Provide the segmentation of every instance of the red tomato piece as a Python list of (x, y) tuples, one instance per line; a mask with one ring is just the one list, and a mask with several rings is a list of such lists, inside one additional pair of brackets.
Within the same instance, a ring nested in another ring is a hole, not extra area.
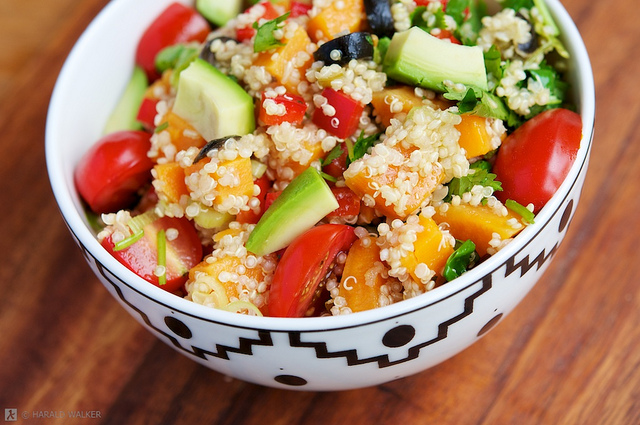
[(335, 110), (335, 114), (331, 116), (325, 115), (322, 107), (317, 107), (314, 112), (312, 120), (316, 125), (339, 138), (344, 139), (352, 135), (358, 127), (361, 116), (364, 109), (364, 105), (342, 92), (329, 88), (324, 88), (321, 94), (327, 101), (327, 104), (331, 106)]
[(342, 143), (342, 153), (336, 158), (323, 167), (322, 171), (331, 176), (337, 179), (342, 178), (344, 172), (347, 168), (347, 163), (348, 151), (346, 147)]
[(192, 8), (176, 2), (171, 4), (151, 23), (142, 36), (138, 44), (136, 54), (136, 63), (144, 69), (150, 82), (160, 77), (155, 67), (155, 58), (159, 51), (174, 44), (194, 41), (203, 42), (211, 30), (207, 21)]
[(271, 186), (271, 182), (265, 174), (263, 176), (255, 180), (254, 179), (254, 183), (260, 187), (260, 193), (257, 197), (260, 202), (260, 211), (261, 212), (257, 213), (250, 209), (246, 211), (241, 211), (236, 217), (236, 221), (243, 223), (250, 223), (254, 224), (258, 222), (260, 218), (266, 209), (266, 203), (267, 191)]
[(155, 118), (157, 114), (156, 106), (159, 101), (158, 99), (153, 99), (145, 97), (142, 101), (136, 118), (138, 122), (142, 124), (145, 130), (149, 131), (153, 131), (155, 127)]
[(131, 206), (138, 197), (137, 192), (152, 179), (151, 170), (154, 164), (147, 155), (151, 146), (149, 133), (142, 131), (119, 131), (104, 136), (82, 157), (74, 172), (74, 179), (76, 187), (80, 195), (94, 212), (99, 213), (113, 212)]
[(311, 10), (312, 6), (311, 4), (297, 1), (292, 1), (290, 9), (291, 14), (290, 15), (291, 18), (307, 15), (310, 10)]
[(532, 202), (534, 206), (534, 212), (538, 212), (555, 193), (564, 180), (576, 158), (582, 136), (582, 124), (580, 115), (570, 110), (559, 108), (545, 111), (527, 121), (504, 140), (498, 152), (493, 169), (504, 190), (494, 193), (502, 202), (511, 199), (525, 206)]
[[(203, 254), (202, 246), (194, 227), (188, 219), (164, 216), (156, 220), (144, 227), (144, 236), (133, 244), (121, 250), (115, 250), (111, 235), (102, 241), (103, 247), (122, 264), (147, 281), (168, 291), (172, 292), (180, 289), (187, 279), (189, 269), (195, 266), (202, 260)], [(155, 273), (158, 263), (158, 250), (157, 241), (159, 230), (166, 230), (175, 228), (178, 232), (177, 238), (170, 240), (166, 239), (166, 284), (159, 285), (159, 280)]]
[(431, 35), (432, 35), (437, 38), (444, 40), (449, 40), (451, 43), (461, 45), (462, 43), (453, 35), (451, 31), (444, 29), (437, 29), (431, 31)]
[(359, 197), (352, 190), (347, 187), (333, 187), (331, 190), (339, 204), (339, 207), (335, 210), (327, 215), (327, 217), (344, 217), (355, 216), (359, 214), (361, 202)]
[[(245, 13), (252, 13), (252, 10), (257, 7), (261, 7), (264, 8), (264, 11), (258, 20), (263, 19), (268, 20), (272, 20), (276, 18), (280, 15), (278, 11), (269, 0), (260, 2), (255, 5), (250, 7)], [(236, 30), (236, 38), (241, 42), (250, 40), (256, 33), (256, 28), (255, 30), (251, 24), (247, 26), (237, 27)]]
[(328, 272), (333, 265), (338, 254), (348, 250), (357, 238), (352, 227), (346, 225), (330, 224), (323, 224), (309, 230), (294, 240), (286, 249), (275, 270), (269, 296), (269, 315), (277, 317), (303, 317), (308, 310), (313, 301), (320, 283), (325, 279)]
[(269, 192), (266, 194), (264, 210), (266, 211), (282, 192), (283, 191), (275, 191), (273, 192)]
[(282, 115), (269, 115), (264, 105), (266, 100), (269, 99), (263, 91), (259, 105), (258, 120), (265, 125), (276, 125), (285, 122), (289, 122), (293, 124), (298, 124), (303, 121), (307, 108), (307, 104), (301, 96), (287, 93), (278, 95), (270, 99), (277, 105), (285, 107), (285, 113)]

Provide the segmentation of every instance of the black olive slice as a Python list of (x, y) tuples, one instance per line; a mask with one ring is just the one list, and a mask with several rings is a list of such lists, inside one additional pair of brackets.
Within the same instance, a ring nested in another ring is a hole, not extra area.
[(239, 42), (231, 37), (223, 36), (219, 36), (221, 37), (216, 37), (206, 41), (199, 55), (199, 57), (214, 66), (218, 65), (217, 64), (215, 56), (211, 51), (210, 46), (214, 40), (221, 40), (222, 42), (233, 41), (237, 43)]
[(326, 65), (335, 64), (344, 65), (353, 59), (361, 59), (372, 58), (374, 52), (372, 36), (369, 32), (355, 32), (331, 40), (321, 45), (314, 53), (314, 59), (317, 61), (323, 61)]
[(207, 157), (208, 152), (215, 149), (219, 149), (224, 146), (224, 144), (227, 140), (232, 139), (238, 140), (241, 136), (228, 136), (221, 138), (215, 139), (208, 142), (206, 144), (200, 151), (193, 161), (194, 164)]
[(372, 32), (380, 37), (391, 37), (395, 31), (394, 22), (391, 11), (389, 0), (364, 0), (364, 6), (368, 22)]

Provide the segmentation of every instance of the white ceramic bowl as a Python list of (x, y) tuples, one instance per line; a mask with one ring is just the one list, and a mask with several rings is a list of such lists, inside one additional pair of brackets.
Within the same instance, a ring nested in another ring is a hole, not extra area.
[(197, 305), (147, 283), (124, 267), (104, 250), (88, 227), (73, 181), (73, 169), (83, 153), (99, 138), (104, 123), (130, 76), (136, 43), (146, 26), (172, 0), (112, 0), (88, 27), (71, 52), (60, 74), (51, 100), (46, 131), (46, 158), (52, 188), (67, 226), (97, 277), (130, 314), (160, 339), (188, 357), (219, 372), (247, 381), (275, 387), (309, 390), (338, 390), (370, 386), (414, 374), (444, 361), (472, 344), (505, 317), (529, 291), (547, 268), (565, 234), (576, 209), (587, 168), (592, 139), (595, 107), (593, 76), (585, 47), (573, 22), (558, 0), (547, 0), (552, 13), (562, 30), (564, 42), (572, 56), (571, 73), (575, 100), (583, 121), (583, 139), (577, 159), (559, 190), (537, 216), (535, 224), (528, 227), (507, 247), (463, 276), (426, 294), (386, 307), (346, 316), (298, 319), (249, 317)]

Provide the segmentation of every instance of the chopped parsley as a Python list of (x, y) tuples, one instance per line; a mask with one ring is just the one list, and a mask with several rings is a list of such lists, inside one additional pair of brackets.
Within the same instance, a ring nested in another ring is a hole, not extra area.
[(367, 153), (368, 149), (372, 147), (378, 140), (381, 133), (377, 133), (364, 138), (364, 130), (362, 130), (355, 143), (350, 147), (350, 143), (347, 143), (348, 151), (347, 166), (354, 161), (363, 157)]
[(259, 26), (256, 21), (252, 26), (257, 30), (254, 41), (254, 51), (255, 53), (266, 51), (284, 45), (281, 41), (275, 38), (274, 32), (279, 26), (283, 22), (290, 16), (290, 11), (284, 14)]
[(495, 180), (496, 175), (490, 172), (488, 168), (491, 165), (486, 161), (478, 161), (470, 165), (470, 171), (468, 175), (460, 178), (453, 178), (448, 185), (448, 193), (444, 200), (446, 202), (450, 202), (454, 194), (455, 195), (461, 196), (465, 193), (468, 192), (476, 185), (491, 187), (494, 191), (501, 191), (502, 189), (501, 182)]
[(448, 258), (443, 271), (443, 276), (448, 282), (458, 277), (474, 265), (474, 263), (480, 258), (476, 251), (476, 246), (470, 239), (464, 242), (456, 241), (455, 251)]

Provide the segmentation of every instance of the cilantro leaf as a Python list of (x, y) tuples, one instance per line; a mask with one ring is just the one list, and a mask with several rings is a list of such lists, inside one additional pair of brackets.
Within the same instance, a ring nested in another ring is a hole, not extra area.
[(284, 14), (259, 26), (257, 22), (254, 22), (253, 27), (257, 30), (254, 41), (254, 51), (256, 53), (269, 50), (276, 47), (282, 46), (285, 44), (274, 37), (274, 32), (282, 22), (283, 22), (290, 16), (290, 11)]
[(454, 194), (455, 195), (461, 196), (465, 193), (468, 192), (476, 185), (487, 186), (491, 187), (495, 191), (501, 191), (502, 189), (501, 182), (495, 180), (496, 175), (488, 171), (485, 164), (480, 164), (476, 166), (472, 164), (468, 175), (460, 178), (453, 178), (448, 185), (448, 193), (444, 200), (446, 202), (450, 202)]
[(321, 162), (321, 166), (323, 167), (329, 164), (335, 159), (341, 156), (344, 152), (343, 148), (342, 148), (341, 144), (336, 144), (336, 145)]
[[(347, 166), (352, 162), (363, 157), (367, 153), (368, 149), (374, 145), (378, 140), (381, 133), (377, 133), (364, 138), (364, 130), (362, 130), (356, 141), (353, 145), (351, 149), (348, 149)], [(349, 147), (349, 145), (346, 146)]]
[(520, 117), (513, 111), (509, 109), (499, 97), (491, 93), (475, 87), (468, 87), (466, 92), (461, 92), (453, 91), (446, 87), (447, 91), (443, 96), (447, 99), (457, 101), (457, 105), (460, 113), (470, 113), (488, 118), (494, 118), (503, 120), (507, 126), (514, 128), (518, 127), (522, 121)]
[(470, 240), (461, 243), (457, 240), (455, 250), (448, 258), (443, 271), (443, 276), (448, 282), (458, 277), (474, 265), (474, 263), (479, 259), (479, 255), (477, 253), (475, 244)]
[(532, 8), (534, 4), (533, 0), (503, 0), (500, 5), (504, 8), (510, 8), (516, 11), (516, 12), (523, 8), (527, 9), (531, 9)]
[(501, 65), (501, 53), (495, 45), (492, 45), (490, 49), (484, 53), (484, 59), (485, 65), (487, 72), (491, 74), (498, 80), (502, 79), (503, 73), (503, 69)]

